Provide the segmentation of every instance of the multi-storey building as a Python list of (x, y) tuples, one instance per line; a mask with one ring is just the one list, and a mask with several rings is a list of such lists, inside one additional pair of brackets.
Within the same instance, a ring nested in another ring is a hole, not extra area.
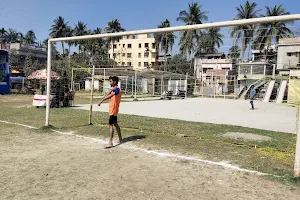
[(109, 55), (110, 59), (114, 59), (117, 63), (118, 66), (131, 66), (135, 69), (141, 69), (154, 66), (156, 59), (156, 48), (155, 39), (149, 35), (145, 34), (140, 35), (126, 36), (125, 36), (120, 39), (112, 44), (113, 45), (110, 49), (109, 51)]

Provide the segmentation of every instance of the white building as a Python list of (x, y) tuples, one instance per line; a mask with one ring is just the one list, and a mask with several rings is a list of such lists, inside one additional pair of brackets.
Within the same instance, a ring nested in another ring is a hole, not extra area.
[(233, 70), (235, 65), (232, 59), (226, 59), (224, 53), (217, 53), (215, 54), (208, 54), (204, 55), (199, 58), (195, 58), (194, 64), (194, 68), (195, 76), (198, 78), (196, 79), (206, 80), (207, 75), (208, 76), (207, 72), (213, 70), (222, 70), (226, 72), (227, 71)]
[(298, 68), (300, 67), (300, 38), (283, 38), (279, 40), (278, 50), (277, 65), (277, 70), (282, 71), (289, 71), (289, 69)]
[(118, 66), (133, 66), (133, 68), (136, 68), (141, 69), (154, 66), (156, 55), (155, 39), (149, 35), (145, 34), (141, 34), (143, 35), (124, 36), (118, 41), (117, 41), (113, 44), (113, 48), (110, 48), (109, 52), (109, 56), (111, 59), (115, 59), (115, 62), (116, 60)]

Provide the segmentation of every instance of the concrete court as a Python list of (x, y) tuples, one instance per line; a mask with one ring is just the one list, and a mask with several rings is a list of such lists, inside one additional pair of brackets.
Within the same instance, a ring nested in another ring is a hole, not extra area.
[[(250, 110), (250, 105), (249, 101), (239, 100), (229, 100), (205, 98), (191, 98), (193, 99), (179, 100), (142, 101), (138, 102), (121, 102), (120, 109), (120, 113), (127, 114), (160, 118), (178, 119), (188, 121), (213, 123), (218, 124), (227, 124), (260, 129), (283, 132), (295, 133), (296, 117), (296, 108), (291, 107), (284, 104), (268, 103), (264, 103), (259, 101), (255, 101), (256, 110)], [(99, 108), (96, 104), (92, 107), (94, 111), (108, 112), (108, 104), (104, 104)], [(76, 109), (89, 109), (89, 105), (77, 105)]]

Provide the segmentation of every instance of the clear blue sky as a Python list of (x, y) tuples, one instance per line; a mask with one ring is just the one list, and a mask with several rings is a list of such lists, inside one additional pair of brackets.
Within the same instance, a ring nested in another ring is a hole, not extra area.
[[(97, 27), (105, 27), (108, 21), (115, 18), (119, 19), (123, 27), (127, 30), (132, 30), (154, 28), (162, 21), (167, 18), (171, 21), (172, 26), (182, 25), (182, 23), (176, 21), (179, 11), (188, 9), (188, 3), (193, 2), (190, 0), (88, 0), (84, 1), (80, 0), (0, 0), (0, 27), (8, 28), (12, 28), (24, 33), (31, 29), (35, 30), (38, 40), (43, 40), (48, 37), (50, 28), (55, 18), (61, 15), (70, 25), (74, 25), (79, 20), (87, 23), (89, 29), (93, 29)], [(244, 4), (245, 0), (203, 0), (201, 1), (195, 1), (203, 5), (203, 11), (208, 11), (209, 22), (213, 22), (231, 20), (236, 14), (235, 7), (240, 4)], [(299, 0), (257, 0), (258, 7), (264, 10), (264, 6), (272, 6), (276, 4), (283, 4), (286, 9), (293, 14), (300, 13), (300, 4)], [(227, 34), (225, 40), (225, 45), (231, 43)], [(294, 25), (299, 27), (299, 22)], [(228, 31), (224, 29), (225, 35)], [(175, 46), (175, 51), (179, 50)]]

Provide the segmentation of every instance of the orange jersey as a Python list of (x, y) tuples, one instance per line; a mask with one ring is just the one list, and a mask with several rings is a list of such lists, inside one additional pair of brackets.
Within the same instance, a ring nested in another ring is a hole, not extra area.
[(109, 104), (109, 115), (112, 116), (112, 115), (117, 116), (119, 111), (119, 107), (122, 95), (122, 92), (120, 88), (118, 87), (110, 92), (112, 92), (116, 93), (115, 94), (115, 95), (111, 97)]

